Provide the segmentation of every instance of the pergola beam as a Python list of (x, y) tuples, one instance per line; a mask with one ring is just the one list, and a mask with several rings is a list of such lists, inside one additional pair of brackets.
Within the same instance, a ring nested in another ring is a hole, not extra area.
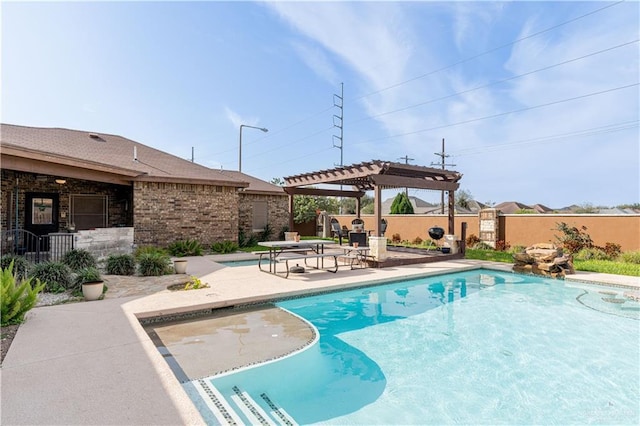
[(367, 194), (361, 191), (335, 190), (330, 189), (312, 188), (286, 187), (282, 187), (286, 193), (292, 195), (301, 195), (324, 196), (347, 197), (358, 198), (358, 199)]
[(371, 180), (378, 186), (393, 187), (404, 187), (422, 189), (453, 191), (458, 190), (459, 184), (455, 182), (451, 182), (431, 180), (427, 180), (423, 178), (415, 178), (398, 176), (384, 175), (371, 176)]

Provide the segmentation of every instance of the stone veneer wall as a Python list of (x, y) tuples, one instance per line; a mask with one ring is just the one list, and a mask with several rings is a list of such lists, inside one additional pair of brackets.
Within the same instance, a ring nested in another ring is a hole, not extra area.
[(77, 249), (85, 249), (92, 253), (98, 260), (102, 260), (112, 254), (130, 254), (133, 252), (134, 236), (134, 227), (120, 227), (118, 228), (101, 228), (93, 230), (85, 230), (74, 233), (74, 247)]
[(266, 201), (268, 206), (268, 222), (274, 232), (270, 238), (276, 240), (285, 227), (288, 227), (289, 218), (288, 205), (288, 195), (269, 195), (249, 194), (240, 192), (239, 201), (239, 227), (244, 231), (245, 235), (250, 235), (253, 230), (253, 210), (254, 202), (259, 201)]
[(194, 239), (205, 245), (224, 240), (237, 241), (238, 231), (238, 193), (234, 187), (217, 186), (198, 184), (190, 184), (147, 182), (134, 182), (134, 212), (135, 244), (166, 246), (178, 240)]

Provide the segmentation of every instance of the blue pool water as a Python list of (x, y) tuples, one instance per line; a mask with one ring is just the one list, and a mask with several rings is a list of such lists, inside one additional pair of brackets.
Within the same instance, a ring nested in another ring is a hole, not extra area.
[[(207, 379), (229, 401), (237, 388), (245, 392), (269, 410), (262, 395), (283, 409), (298, 424), (360, 424), (636, 424), (640, 423), (640, 376), (639, 311), (637, 302), (611, 303), (604, 299), (622, 299), (622, 290), (485, 270), (477, 270), (280, 302), (278, 306), (297, 314), (313, 324), (320, 332), (319, 343), (301, 352), (266, 365)], [(201, 412), (213, 424), (217, 423), (200, 404)]]
[(256, 259), (252, 259), (250, 260), (229, 261), (221, 262), (219, 262), (219, 263), (229, 267), (249, 266), (253, 266), (258, 264), (258, 260)]

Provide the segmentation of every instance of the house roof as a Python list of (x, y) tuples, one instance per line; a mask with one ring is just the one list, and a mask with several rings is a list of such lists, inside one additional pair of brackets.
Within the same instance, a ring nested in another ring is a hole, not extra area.
[(223, 186), (230, 186), (260, 192), (278, 192), (278, 187), (241, 173), (212, 169), (117, 135), (58, 128), (40, 128), (6, 124), (0, 124), (0, 140), (2, 144), (3, 167), (24, 171), (43, 173), (124, 184), (129, 184), (134, 181), (174, 182), (179, 183), (200, 183)]

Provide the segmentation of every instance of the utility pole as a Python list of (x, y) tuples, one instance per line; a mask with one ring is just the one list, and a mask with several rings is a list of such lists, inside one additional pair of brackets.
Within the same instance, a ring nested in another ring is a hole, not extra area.
[[(409, 165), (408, 164), (409, 161), (413, 161), (415, 159), (411, 158), (410, 158), (406, 155), (403, 157), (398, 158), (401, 160), (405, 160), (405, 164)], [(408, 199), (408, 188), (405, 187), (405, 194), (407, 197)]]
[[(343, 117), (344, 88), (344, 83), (341, 83), (341, 91), (340, 95), (334, 94), (333, 99), (334, 106), (339, 109), (339, 115), (334, 114), (332, 120), (333, 118), (333, 126), (339, 129), (339, 136), (334, 134), (333, 137), (333, 147), (340, 149), (340, 161), (339, 166), (342, 167), (344, 166), (343, 145)], [(340, 214), (344, 213), (343, 212), (342, 203), (342, 198), (340, 198)], [(341, 191), (343, 189), (341, 184), (340, 189)], [(336, 144), (336, 139), (340, 143)]]
[[(450, 166), (454, 168), (455, 164), (447, 164), (446, 165), (445, 160), (450, 156), (445, 154), (445, 140), (443, 137), (442, 142), (442, 151), (439, 153), (434, 153), (435, 155), (440, 157), (440, 163), (431, 163), (431, 166), (441, 166), (442, 170), (445, 170), (445, 166)], [(445, 191), (441, 191), (441, 214), (444, 214), (444, 197)]]

